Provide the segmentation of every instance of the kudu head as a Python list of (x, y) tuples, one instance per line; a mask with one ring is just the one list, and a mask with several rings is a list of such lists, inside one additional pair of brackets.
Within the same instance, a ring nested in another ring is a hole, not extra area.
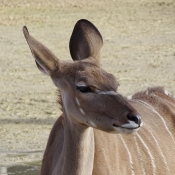
[(80, 124), (102, 130), (108, 132), (117, 133), (122, 132), (127, 133), (131, 133), (137, 130), (141, 124), (141, 117), (137, 112), (127, 101), (123, 96), (117, 93), (118, 83), (112, 74), (108, 73), (99, 66), (100, 56), (101, 49), (103, 45), (103, 40), (101, 35), (97, 28), (89, 21), (82, 19), (77, 22), (72, 33), (69, 46), (73, 62), (60, 61), (51, 51), (42, 44), (33, 38), (29, 33), (26, 27), (23, 27), (24, 34), (35, 60), (36, 64), (40, 71), (50, 76), (54, 83), (60, 90), (63, 107), (63, 111), (69, 120), (70, 120), (76, 124)]

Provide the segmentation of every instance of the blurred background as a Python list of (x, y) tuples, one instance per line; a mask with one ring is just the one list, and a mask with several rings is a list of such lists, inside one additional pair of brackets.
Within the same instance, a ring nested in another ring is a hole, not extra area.
[(120, 83), (119, 92), (126, 96), (138, 91), (144, 90), (149, 86), (164, 86), (167, 91), (175, 94), (175, 0), (99, 0), (95, 1), (77, 0), (14, 0), (0, 0), (0, 167), (7, 167), (12, 165), (28, 163), (31, 162), (38, 165), (40, 164), (50, 130), (60, 113), (59, 107), (56, 102), (57, 98), (56, 89), (49, 78), (38, 71), (31, 53), (22, 32), (22, 28), (25, 24), (33, 36), (44, 44), (62, 60), (70, 60), (69, 45), (69, 40), (75, 23), (80, 19), (84, 18), (89, 20), (98, 28), (102, 35), (104, 40), (101, 63), (104, 69), (115, 75)]

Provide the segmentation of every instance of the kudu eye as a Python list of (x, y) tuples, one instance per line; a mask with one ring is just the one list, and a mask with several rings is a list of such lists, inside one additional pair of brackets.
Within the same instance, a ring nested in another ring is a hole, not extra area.
[(84, 85), (82, 86), (77, 86), (77, 88), (80, 92), (85, 93), (89, 93), (94, 91), (88, 86)]

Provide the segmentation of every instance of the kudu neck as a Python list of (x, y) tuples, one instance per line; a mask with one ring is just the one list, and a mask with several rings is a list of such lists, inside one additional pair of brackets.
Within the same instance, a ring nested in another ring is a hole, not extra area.
[(63, 113), (64, 117), (64, 141), (63, 148), (60, 160), (61, 165), (61, 169), (58, 174), (63, 175), (92, 175), (94, 156), (94, 133), (93, 128), (85, 126), (85, 125), (73, 123), (74, 122), (70, 121), (70, 117), (67, 116), (66, 113)]

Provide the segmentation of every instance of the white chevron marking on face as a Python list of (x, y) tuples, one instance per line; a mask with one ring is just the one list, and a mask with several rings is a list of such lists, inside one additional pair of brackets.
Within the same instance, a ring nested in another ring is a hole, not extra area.
[(114, 91), (104, 91), (96, 90), (96, 93), (106, 95), (117, 95), (118, 93)]

